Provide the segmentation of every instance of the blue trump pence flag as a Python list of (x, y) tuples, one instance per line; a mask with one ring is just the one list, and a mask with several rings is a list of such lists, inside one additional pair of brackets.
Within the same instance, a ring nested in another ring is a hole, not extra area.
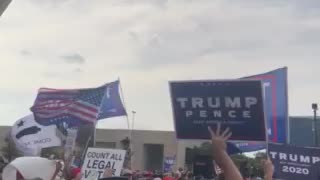
[(35, 119), (39, 124), (43, 125), (60, 124), (64, 122), (70, 126), (77, 126), (81, 124), (94, 123), (99, 119), (107, 118), (110, 117), (126, 115), (123, 105), (122, 105), (118, 89), (119, 85), (119, 81), (116, 81), (97, 88), (79, 89), (55, 89), (43, 88), (39, 89), (38, 94), (33, 106), (32, 105), (31, 110), (34, 114)]
[(98, 120), (108, 118), (119, 116), (123, 116), (127, 115), (126, 111), (121, 100), (120, 93), (119, 92), (120, 85), (119, 81), (114, 81), (116, 82), (112, 82), (106, 85), (105, 95), (101, 105), (100, 114), (99, 112)]
[(178, 139), (208, 139), (210, 138), (207, 127), (211, 125), (214, 129), (217, 123), (222, 123), (222, 127), (225, 128), (226, 126), (230, 127), (233, 133), (230, 139), (234, 140), (265, 141), (265, 127), (263, 103), (261, 80), (228, 80), (226, 81), (186, 81), (170, 82), (171, 96), (175, 125), (176, 134)]
[(288, 105), (287, 82), (287, 68), (281, 68), (262, 74), (255, 75), (243, 78), (244, 79), (250, 79), (261, 80), (263, 84), (264, 92), (264, 105), (266, 117), (267, 127), (269, 138), (270, 141), (280, 143), (287, 143), (288, 125)]

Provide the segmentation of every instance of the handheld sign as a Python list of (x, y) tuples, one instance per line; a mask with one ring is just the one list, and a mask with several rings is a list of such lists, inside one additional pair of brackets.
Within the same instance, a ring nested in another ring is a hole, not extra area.
[(123, 165), (126, 151), (124, 150), (109, 149), (95, 148), (88, 148), (84, 162), (82, 169), (83, 178), (81, 179), (86, 180), (95, 180), (98, 178), (102, 178), (104, 172), (106, 168), (112, 169), (113, 171), (113, 176), (120, 176), (120, 175)]
[(173, 165), (174, 165), (176, 160), (176, 156), (168, 156), (164, 158), (164, 162), (163, 169), (165, 173), (172, 172)]
[(268, 147), (268, 154), (274, 165), (275, 172), (274, 177), (278, 179), (289, 180), (298, 180), (302, 179), (309, 180), (317, 180), (320, 176), (320, 170), (319, 166), (320, 158), (320, 148), (316, 148), (298, 147), (290, 145), (280, 144), (276, 144), (270, 143)]
[(176, 134), (178, 139), (209, 139), (210, 137), (207, 127), (210, 126), (214, 129), (218, 123), (222, 123), (222, 128), (227, 126), (231, 128), (232, 134), (231, 140), (266, 141), (264, 114), (262, 87), (261, 81), (255, 80), (225, 80), (223, 81), (186, 81), (170, 82), (171, 97), (174, 117)]

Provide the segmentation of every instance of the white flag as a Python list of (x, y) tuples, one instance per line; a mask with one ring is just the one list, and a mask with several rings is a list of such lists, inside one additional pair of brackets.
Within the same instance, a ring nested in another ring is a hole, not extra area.
[(55, 125), (47, 126), (43, 126), (39, 124), (34, 120), (34, 116), (33, 115), (29, 115), (27, 116), (22, 118), (17, 121), (14, 125), (11, 130), (11, 136), (16, 145), (17, 149), (22, 152), (25, 156), (36, 156), (40, 155), (41, 149), (44, 148), (57, 146), (61, 146), (61, 139), (57, 137), (57, 132), (56, 134), (57, 129)]

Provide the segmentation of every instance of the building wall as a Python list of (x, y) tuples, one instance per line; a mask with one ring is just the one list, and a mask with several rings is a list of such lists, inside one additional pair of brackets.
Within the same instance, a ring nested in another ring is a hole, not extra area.
[[(138, 170), (142, 170), (145, 169), (145, 163), (144, 144), (158, 144), (163, 145), (163, 157), (169, 156), (173, 156), (177, 155), (177, 145), (178, 143), (175, 137), (175, 133), (172, 131), (150, 131), (136, 130), (132, 132), (132, 142), (131, 140), (133, 153), (132, 162), (132, 167)], [(107, 142), (110, 144), (115, 143), (117, 148), (121, 148), (121, 140), (125, 139), (126, 137), (130, 137), (131, 132), (127, 130), (115, 130), (97, 129), (96, 134), (96, 145), (104, 144), (100, 142)]]

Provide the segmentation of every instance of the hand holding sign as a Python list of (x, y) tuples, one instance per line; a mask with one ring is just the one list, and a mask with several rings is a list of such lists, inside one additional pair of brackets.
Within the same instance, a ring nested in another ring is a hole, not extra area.
[(106, 168), (104, 172), (103, 177), (104, 178), (112, 177), (113, 171), (112, 169), (108, 168)]

